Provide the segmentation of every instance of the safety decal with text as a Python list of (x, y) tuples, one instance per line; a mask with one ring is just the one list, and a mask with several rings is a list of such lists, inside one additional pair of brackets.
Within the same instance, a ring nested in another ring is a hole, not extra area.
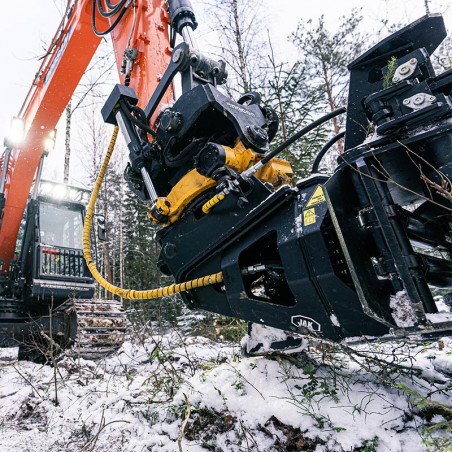
[(311, 196), (311, 197), (306, 205), (306, 207), (310, 207), (325, 202), (326, 200), (323, 189), (321, 185), (318, 185)]
[(306, 226), (311, 225), (316, 223), (316, 215), (314, 207), (303, 211), (303, 215), (304, 225)]

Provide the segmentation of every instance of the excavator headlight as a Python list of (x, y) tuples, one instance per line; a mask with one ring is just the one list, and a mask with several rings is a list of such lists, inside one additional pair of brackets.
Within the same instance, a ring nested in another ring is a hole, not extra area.
[(56, 137), (56, 129), (55, 129), (51, 131), (48, 136), (44, 141), (44, 150), (45, 152), (49, 152), (53, 151), (55, 147)]
[(16, 147), (21, 145), (24, 139), (25, 135), (25, 126), (24, 122), (21, 118), (15, 117), (11, 120), (9, 135), (6, 137), (5, 143), (7, 146)]

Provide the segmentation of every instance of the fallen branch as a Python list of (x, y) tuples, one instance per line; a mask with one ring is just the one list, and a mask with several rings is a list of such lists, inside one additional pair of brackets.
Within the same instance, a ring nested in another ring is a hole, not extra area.
[(191, 407), (190, 403), (186, 394), (184, 392), (184, 397), (186, 405), (185, 418), (180, 431), (178, 438), (178, 443), (179, 451), (182, 452), (182, 441), (187, 424), (190, 417), (191, 411)]

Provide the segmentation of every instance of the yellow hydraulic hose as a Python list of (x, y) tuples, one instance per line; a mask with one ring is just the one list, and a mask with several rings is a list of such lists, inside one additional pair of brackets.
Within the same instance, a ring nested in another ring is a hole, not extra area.
[(87, 209), (83, 232), (83, 253), (88, 267), (95, 280), (103, 287), (110, 292), (126, 299), (154, 299), (197, 288), (222, 282), (223, 280), (222, 272), (217, 273), (198, 278), (185, 282), (149, 290), (138, 290), (126, 289), (115, 286), (104, 279), (95, 266), (92, 256), (90, 238), (91, 240), (91, 227), (96, 200), (114, 148), (119, 129), (117, 125), (114, 129), (103, 163), (93, 189)]
[(204, 214), (208, 214), (214, 206), (221, 202), (225, 197), (225, 193), (221, 192), (222, 193), (217, 194), (209, 200), (202, 206), (202, 210)]

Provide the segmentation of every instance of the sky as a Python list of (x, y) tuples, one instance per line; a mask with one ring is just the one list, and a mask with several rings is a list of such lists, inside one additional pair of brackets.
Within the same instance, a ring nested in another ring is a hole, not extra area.
[[(0, 73), (0, 144), (8, 132), (10, 119), (18, 112), (40, 63), (38, 59), (43, 54), (55, 32), (60, 21), (62, 0), (16, 0), (12, 2), (0, 1), (0, 54), (2, 58), (2, 69)], [(376, 30), (379, 26), (377, 19), (386, 16), (391, 18), (395, 22), (408, 22), (416, 19), (425, 14), (425, 0), (376, 0), (372, 1), (346, 0), (337, 1), (327, 0), (314, 2), (303, 0), (263, 0), (262, 13), (268, 26), (277, 54), (281, 57), (296, 58), (295, 50), (287, 41), (287, 36), (295, 30), (300, 19), (316, 19), (323, 14), (327, 26), (332, 29), (337, 25), (339, 17), (351, 11), (353, 7), (362, 8), (366, 28)], [(447, 0), (429, 0), (429, 8), (431, 12), (440, 12), (444, 14), (447, 28), (452, 31), (452, 8)], [(53, 158), (61, 161), (64, 153), (63, 132), (57, 134), (57, 148)], [(199, 11), (201, 0), (192, 0), (193, 7)], [(203, 26), (198, 32), (203, 33)]]

